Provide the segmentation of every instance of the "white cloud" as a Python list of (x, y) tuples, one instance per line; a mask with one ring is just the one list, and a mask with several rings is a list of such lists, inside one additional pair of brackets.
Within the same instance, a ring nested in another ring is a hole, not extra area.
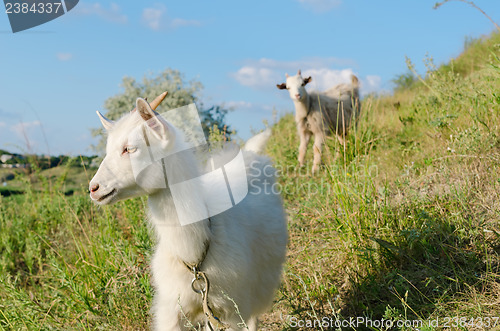
[[(314, 57), (301, 60), (291, 61), (279, 61), (265, 58), (249, 61), (236, 72), (229, 75), (243, 86), (251, 87), (255, 89), (264, 90), (274, 89), (275, 85), (285, 81), (285, 73), (295, 75), (300, 68), (303, 77), (312, 76), (312, 82), (307, 86), (310, 90), (323, 91), (341, 83), (347, 83), (351, 82), (351, 75), (354, 74), (353, 69), (349, 66), (355, 66), (354, 61), (346, 59), (339, 59), (331, 57), (327, 58)], [(381, 91), (381, 79), (379, 76), (369, 75), (365, 77), (359, 77), (361, 82), (361, 94), (364, 95), (368, 93)], [(332, 69), (331, 66), (337, 66), (348, 67), (344, 69)]]
[(372, 75), (367, 75), (363, 81), (362, 80), (363, 93), (366, 94), (373, 92), (385, 92), (382, 88), (382, 80), (380, 76)]
[(142, 19), (143, 23), (147, 25), (150, 29), (157, 31), (160, 30), (162, 19), (166, 11), (166, 10), (165, 6), (158, 6), (161, 8), (145, 8), (143, 11), (142, 15)]
[(232, 76), (242, 85), (255, 88), (266, 88), (274, 83), (278, 82), (280, 78), (280, 74), (275, 70), (267, 68), (261, 68), (253, 66), (244, 66), (235, 73)]
[(342, 1), (340, 0), (298, 0), (299, 4), (300, 2), (304, 7), (317, 13), (322, 13), (330, 11), (335, 8), (341, 5)]
[(6, 125), (6, 123), (4, 122), (0, 122), (0, 127), (5, 127)]
[(57, 53), (56, 56), (59, 61), (68, 61), (72, 59), (73, 55), (72, 53)]
[[(352, 70), (347, 73), (343, 71), (328, 69), (331, 65), (342, 66), (355, 63), (353, 61), (331, 57), (326, 58), (312, 57), (301, 60), (291, 61), (280, 61), (264, 58), (257, 60), (248, 61), (248, 63), (240, 68), (236, 73), (229, 74), (242, 85), (258, 89), (267, 89), (274, 86), (275, 84), (280, 83), (285, 80), (285, 73), (292, 75), (296, 73), (298, 69), (302, 69), (302, 74), (314, 75), (313, 80), (318, 82), (314, 84), (320, 89), (324, 87), (331, 87), (330, 83), (338, 83), (343, 82), (345, 77), (349, 78)], [(339, 78), (335, 76), (342, 76)]]
[(229, 101), (224, 103), (225, 104), (223, 105), (229, 109), (249, 109), (253, 107), (253, 105), (251, 102), (245, 101)]
[(84, 16), (89, 16), (94, 15), (98, 16), (103, 19), (115, 23), (124, 24), (128, 22), (128, 17), (121, 12), (119, 5), (115, 3), (111, 3), (110, 8), (105, 8), (99, 3), (90, 3), (80, 2), (78, 6), (75, 6), (74, 13)]
[[(351, 69), (335, 70), (324, 68), (320, 69), (310, 69), (302, 72), (302, 76), (306, 77), (309, 76), (313, 77), (310, 88), (317, 91), (324, 91), (338, 84), (351, 82), (351, 77), (354, 73)], [(368, 75), (364, 77), (358, 77), (360, 80), (360, 94), (363, 96), (374, 92), (378, 93), (387, 92), (382, 89), (382, 80), (380, 76), (374, 75)]]
[(156, 4), (154, 8), (144, 8), (142, 14), (141, 19), (144, 24), (151, 29), (155, 31), (173, 29), (181, 27), (194, 26), (200, 26), (202, 22), (195, 20), (190, 20), (179, 18), (170, 19), (167, 15), (167, 8), (162, 4)]
[(338, 70), (326, 68), (321, 68), (319, 69), (307, 69), (302, 71), (302, 76), (305, 77), (311, 76), (312, 78), (311, 87), (315, 90), (322, 91), (342, 83), (349, 83), (351, 80), (351, 75), (354, 74), (351, 68), (347, 69)]
[(333, 66), (350, 66), (355, 65), (355, 61), (348, 59), (344, 59), (332, 57), (308, 57), (300, 60), (290, 61), (280, 61), (266, 58), (262, 58), (258, 60), (254, 60), (248, 61), (248, 65), (254, 66), (265, 67), (287, 71), (291, 74), (295, 72), (300, 68), (326, 67)]

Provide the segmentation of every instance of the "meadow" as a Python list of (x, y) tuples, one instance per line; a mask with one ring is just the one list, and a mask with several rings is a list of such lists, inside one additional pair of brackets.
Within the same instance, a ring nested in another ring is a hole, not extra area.
[[(345, 146), (340, 146), (336, 139), (329, 140), (323, 155), (324, 163), (319, 174), (311, 175), (312, 151), (309, 147), (307, 167), (299, 168), (297, 162), (298, 139), (292, 115), (286, 115), (275, 124), (267, 150), (280, 174), (279, 184), (272, 188), (282, 193), (289, 220), (289, 247), (282, 285), (276, 295), (274, 306), (262, 319), (262, 330), (314, 329), (336, 330), (340, 322), (364, 319), (364, 324), (344, 324), (342, 329), (463, 330), (500, 329), (500, 174), (500, 37), (498, 33), (487, 38), (469, 42), (463, 54), (447, 64), (436, 67), (430, 57), (425, 60), (428, 71), (417, 77), (413, 74), (390, 95), (368, 96), (363, 99), (362, 113)], [(145, 216), (146, 198), (140, 198), (100, 208), (90, 201), (87, 187), (95, 169), (75, 168), (69, 164), (53, 170), (34, 170), (30, 175), (19, 172), (9, 185), (23, 193), (0, 197), (0, 330), (143, 330), (149, 328), (149, 312), (153, 291), (149, 282), (149, 261), (154, 243)], [(382, 319), (392, 324), (375, 324)]]

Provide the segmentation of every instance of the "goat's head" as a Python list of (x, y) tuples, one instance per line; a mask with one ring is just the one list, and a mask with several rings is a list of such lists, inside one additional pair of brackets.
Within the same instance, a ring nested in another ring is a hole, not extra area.
[[(165, 183), (161, 166), (154, 157), (154, 149), (164, 151), (174, 147), (175, 139), (175, 132), (172, 126), (164, 119), (142, 98), (137, 98), (136, 103), (136, 108), (116, 122), (109, 120), (98, 112), (101, 121), (108, 134), (106, 150), (106, 155), (97, 172), (89, 184), (90, 196), (92, 200), (99, 204), (110, 204), (125, 199), (141, 195), (153, 193), (162, 187), (157, 185), (147, 185), (154, 183)], [(156, 108), (159, 103), (157, 98), (151, 104)], [(147, 173), (147, 177), (140, 174)]]
[(277, 84), (278, 89), (286, 89), (289, 91), (291, 99), (295, 101), (303, 101), (307, 93), (305, 89), (305, 85), (312, 81), (312, 77), (304, 78), (301, 76), (301, 72), (299, 69), (297, 75), (293, 76), (286, 75), (286, 82), (281, 84)]

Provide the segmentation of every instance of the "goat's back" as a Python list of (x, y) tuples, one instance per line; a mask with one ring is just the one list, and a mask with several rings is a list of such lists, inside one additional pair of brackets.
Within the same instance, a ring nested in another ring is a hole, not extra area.
[(309, 114), (312, 118), (308, 120), (311, 123), (319, 123), (319, 128), (312, 128), (312, 131), (324, 132), (328, 135), (334, 132), (341, 134), (347, 131), (352, 124), (353, 120), (359, 116), (360, 112), (359, 89), (358, 84), (339, 84), (321, 93), (315, 92), (310, 93), (311, 103), (311, 110)]
[[(209, 253), (203, 265), (209, 277), (215, 295), (211, 298), (214, 309), (227, 307), (227, 299), (219, 293), (225, 293), (238, 304), (238, 308), (242, 317), (256, 316), (264, 312), (271, 304), (276, 290), (280, 284), (282, 269), (286, 254), (287, 233), (286, 218), (282, 205), (282, 201), (275, 185), (275, 171), (267, 157), (244, 151), (244, 158), (247, 166), (248, 194), (239, 204), (221, 214), (211, 217), (211, 230), (213, 235)], [(239, 317), (235, 316), (223, 316), (230, 319)], [(234, 309), (230, 314), (237, 314)]]

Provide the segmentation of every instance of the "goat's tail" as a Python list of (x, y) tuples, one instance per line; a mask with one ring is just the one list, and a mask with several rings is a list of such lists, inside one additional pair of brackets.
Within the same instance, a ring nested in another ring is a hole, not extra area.
[(351, 83), (353, 87), (354, 88), (358, 88), (359, 86), (359, 79), (354, 75), (355, 74), (351, 75)]
[(353, 74), (351, 75), (352, 93), (351, 100), (355, 116), (355, 124), (353, 125), (356, 125), (361, 111), (361, 105), (359, 97), (359, 79)]
[(352, 97), (354, 101), (359, 104), (359, 86), (360, 88), (359, 79), (353, 74), (351, 75)]
[(254, 152), (259, 154), (263, 153), (268, 140), (270, 138), (271, 134), (271, 129), (267, 128), (266, 130), (250, 138), (245, 144), (242, 150)]

